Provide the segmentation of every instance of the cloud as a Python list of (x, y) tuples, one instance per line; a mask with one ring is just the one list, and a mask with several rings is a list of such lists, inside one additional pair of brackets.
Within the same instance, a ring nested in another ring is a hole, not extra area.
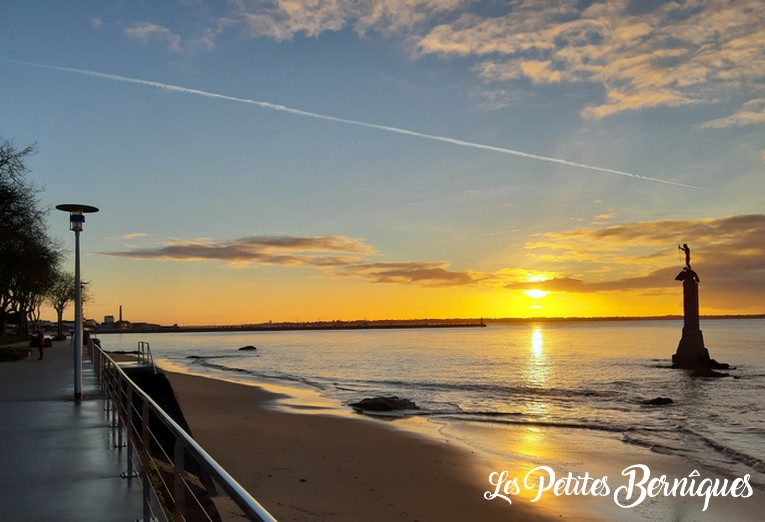
[(674, 267), (653, 271), (644, 276), (620, 279), (601, 282), (588, 282), (582, 279), (567, 277), (554, 278), (540, 282), (518, 282), (505, 284), (505, 288), (525, 290), (538, 289), (550, 292), (587, 293), (610, 291), (622, 291), (659, 288), (666, 289), (680, 269)]
[(476, 284), (479, 280), (469, 272), (460, 272), (448, 271), (448, 263), (438, 263), (411, 261), (413, 262), (356, 264), (343, 267), (336, 271), (336, 275), (360, 277), (376, 283), (419, 284), (423, 286), (463, 286)]
[(124, 34), (131, 38), (142, 42), (146, 44), (153, 41), (157, 41), (164, 44), (170, 52), (177, 53), (182, 53), (181, 41), (181, 37), (165, 27), (149, 22), (137, 22), (131, 27), (124, 28)]
[(698, 127), (705, 128), (722, 128), (734, 126), (746, 126), (765, 122), (765, 98), (751, 100), (745, 103), (739, 111), (727, 117), (714, 120), (703, 123)]
[(194, 261), (215, 260), (226, 261), (237, 267), (247, 266), (252, 263), (288, 266), (301, 266), (334, 267), (359, 262), (363, 256), (374, 254), (375, 250), (361, 240), (342, 236), (289, 237), (285, 236), (254, 236), (230, 240), (217, 240), (206, 238), (191, 240), (172, 240), (159, 247), (106, 253), (113, 256), (142, 259), (153, 259), (167, 261)]
[[(229, 240), (219, 240), (208, 238), (200, 238), (193, 240), (170, 240), (158, 247), (105, 253), (110, 256), (167, 261), (226, 261), (231, 268), (243, 268), (253, 264), (276, 265), (287, 267), (311, 267), (323, 270), (328, 276), (359, 278), (375, 283), (416, 284), (428, 287), (474, 285), (491, 276), (448, 270), (448, 263), (416, 261), (369, 263), (367, 257), (378, 254), (376, 250), (362, 240), (343, 236), (320, 236), (300, 237), (278, 236), (253, 236)], [(139, 234), (128, 234), (135, 237)]]
[(127, 241), (138, 238), (145, 237), (148, 235), (145, 233), (129, 233), (122, 236), (121, 239)]
[[(677, 282), (673, 280), (685, 263), (676, 244), (689, 243), (692, 249), (691, 263), (701, 277), (706, 305), (718, 309), (762, 309), (761, 296), (765, 290), (765, 215), (758, 214), (691, 220), (666, 220), (580, 228), (565, 231), (534, 234), (523, 247), (534, 270), (518, 267), (506, 267), (494, 272), (483, 272), (467, 269), (454, 271), (445, 261), (370, 262), (369, 258), (380, 253), (361, 239), (343, 236), (253, 236), (229, 240), (205, 238), (167, 241), (162, 246), (106, 253), (112, 256), (170, 261), (223, 261), (233, 268), (241, 268), (256, 264), (315, 268), (327, 277), (363, 279), (371, 283), (414, 285), (425, 287), (473, 287), (519, 291), (535, 289), (544, 291), (583, 294), (602, 292), (676, 293)], [(541, 280), (531, 274), (546, 275), (549, 279)]]
[[(298, 35), (315, 38), (327, 32), (352, 30), (362, 37), (373, 32), (400, 44), (413, 60), (429, 55), (466, 58), (475, 62), (474, 71), (481, 87), (474, 87), (473, 94), (486, 94), (485, 108), (498, 108), (509, 104), (504, 93), (517, 91), (519, 82), (538, 84), (588, 84), (599, 99), (580, 110), (583, 117), (597, 119), (621, 112), (653, 107), (672, 107), (728, 103), (745, 104), (730, 115), (700, 125), (706, 129), (762, 123), (765, 72), (765, 3), (760, 0), (685, 0), (650, 2), (615, 0), (592, 2), (517, 0), (493, 3), (491, 9), (469, 0), (387, 0), (383, 2), (360, 2), (356, 0), (232, 0), (224, 16), (208, 21), (200, 34), (186, 40), (188, 45), (212, 49), (224, 30), (235, 29), (246, 38), (266, 38), (286, 42)], [(145, 42), (155, 40), (164, 42), (174, 53), (181, 50), (181, 37), (156, 23), (140, 22), (125, 32)]]
[[(433, 27), (414, 44), (416, 55), (470, 56), (482, 59), (475, 67), (476, 73), (489, 84), (505, 84), (525, 79), (535, 83), (585, 82), (602, 86), (604, 94), (602, 101), (583, 108), (582, 115), (589, 118), (602, 118), (618, 112), (656, 106), (679, 106), (724, 101), (734, 92), (761, 99), (765, 91), (762, 83), (765, 67), (765, 3), (758, 0), (666, 2), (645, 6), (624, 0), (592, 3), (580, 9), (577, 3), (564, 0), (541, 2), (520, 0), (511, 3), (509, 12), (492, 16), (466, 14)], [(745, 108), (742, 113), (706, 126), (715, 127), (759, 122), (757, 109), (753, 113)]]
[(609, 223), (615, 216), (612, 210), (608, 212), (600, 214), (595, 216), (592, 221), (592, 225), (603, 225)]
[(103, 26), (103, 22), (100, 18), (96, 17), (91, 17), (89, 21), (90, 21), (91, 26), (96, 29), (100, 28)]
[(389, 35), (409, 31), (440, 13), (452, 11), (468, 4), (468, 0), (387, 0), (383, 2), (359, 2), (355, 0), (313, 1), (275, 0), (235, 0), (231, 17), (241, 23), (246, 34), (253, 37), (268, 37), (277, 41), (292, 40), (298, 33), (310, 37), (317, 37), (324, 32), (334, 32), (351, 26), (360, 36), (372, 31), (385, 35)]
[(518, 289), (538, 288), (542, 290), (584, 293), (603, 291), (666, 289), (672, 285), (674, 278), (685, 262), (679, 256), (676, 244), (687, 242), (692, 248), (691, 264), (699, 273), (705, 293), (710, 296), (709, 302), (723, 303), (732, 307), (761, 306), (759, 297), (765, 290), (765, 215), (759, 214), (683, 221), (668, 220), (617, 225), (601, 228), (583, 228), (562, 232), (537, 234), (524, 246), (537, 263), (551, 266), (566, 266), (568, 274), (577, 273), (581, 275), (560, 275), (543, 282), (510, 281), (505, 288)]

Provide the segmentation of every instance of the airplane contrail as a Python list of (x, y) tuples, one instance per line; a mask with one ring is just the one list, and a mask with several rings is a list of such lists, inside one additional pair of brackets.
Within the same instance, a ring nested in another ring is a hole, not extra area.
[(268, 102), (225, 95), (213, 92), (147, 80), (88, 70), (6, 59), (0, 60), (12, 63), (77, 74), (150, 87), (168, 91), (252, 105), (263, 108), (311, 118), (363, 127), (465, 147), (510, 155), (535, 160), (559, 164), (572, 167), (627, 177), (635, 179), (700, 190), (706, 190), (704, 188), (663, 179), (649, 177), (623, 171), (580, 163), (558, 158), (519, 151), (503, 147), (482, 144), (449, 137), (427, 134), (392, 126), (377, 124), (306, 111)]

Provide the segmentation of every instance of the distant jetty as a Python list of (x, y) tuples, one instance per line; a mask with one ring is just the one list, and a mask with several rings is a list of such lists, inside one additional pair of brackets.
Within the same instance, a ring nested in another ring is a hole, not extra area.
[[(104, 323), (88, 329), (97, 333), (157, 333), (182, 332), (261, 331), (339, 330), (388, 329), (444, 328), (462, 328), (483, 327), (494, 324), (510, 324), (587, 322), (654, 321), (660, 320), (683, 321), (683, 315), (665, 315), (655, 316), (579, 317), (548, 317), (457, 319), (367, 320), (299, 322), (275, 322), (233, 325), (163, 325), (148, 323), (132, 323), (124, 322), (110, 326)], [(765, 319), (765, 314), (750, 314), (748, 315), (709, 315), (701, 317), (707, 320), (751, 319)]]
[(445, 320), (433, 319), (431, 320), (396, 320), (360, 321), (328, 321), (306, 322), (289, 322), (231, 325), (183, 326), (174, 325), (170, 326), (150, 325), (135, 326), (127, 328), (107, 328), (100, 326), (94, 330), (99, 334), (112, 333), (167, 333), (171, 332), (184, 333), (218, 332), (239, 331), (243, 332), (260, 331), (304, 331), (327, 330), (398, 329), (445, 328), (463, 328), (486, 327), (484, 320)]

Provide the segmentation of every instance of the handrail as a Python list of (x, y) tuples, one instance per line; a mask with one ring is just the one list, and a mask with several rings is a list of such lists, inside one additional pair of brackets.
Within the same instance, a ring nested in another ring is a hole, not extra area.
[(142, 365), (152, 366), (154, 373), (158, 373), (154, 362), (149, 342), (143, 341), (139, 341), (137, 345), (137, 364)]
[[(149, 419), (151, 413), (162, 422), (174, 438), (173, 458), (166, 455), (173, 467), (174, 485), (174, 513), (186, 519), (183, 511), (185, 494), (190, 488), (184, 477), (185, 472), (184, 457), (186, 452), (196, 461), (239, 507), (248, 519), (256, 521), (275, 522), (275, 518), (261, 505), (180, 426), (147, 394), (143, 391), (105, 351), (91, 342), (88, 347), (107, 401), (111, 401), (111, 411), (113, 419), (119, 421), (120, 425), (113, 423), (112, 428), (117, 428), (120, 445), (122, 441), (122, 426), (126, 426), (128, 435), (128, 472), (125, 476), (129, 478), (132, 474), (131, 450), (134, 445), (141, 460), (142, 475), (144, 487), (144, 521), (151, 520), (148, 494), (146, 488), (151, 485), (150, 472), (158, 468), (150, 454), (151, 446)], [(136, 397), (142, 402), (140, 434), (133, 421), (133, 412), (138, 413), (133, 404)], [(155, 498), (161, 498), (155, 490)], [(107, 402), (107, 412), (110, 407)]]

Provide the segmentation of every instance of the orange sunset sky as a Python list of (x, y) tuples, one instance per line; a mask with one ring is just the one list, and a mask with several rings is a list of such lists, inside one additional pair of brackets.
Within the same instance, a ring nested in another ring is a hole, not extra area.
[[(84, 314), (99, 321), (123, 307), (125, 320), (185, 325), (398, 318), (666, 315), (682, 313), (682, 287), (674, 278), (684, 265), (677, 244), (689, 243), (700, 280), (701, 311), (705, 314), (764, 313), (765, 271), (765, 3), (758, 0), (723, 1), (485, 2), (421, 0), (298, 2), (252, 0), (247, 2), (84, 3), (11, 2), (0, 20), (0, 135), (22, 146), (37, 142), (29, 179), (42, 188), (41, 206), (82, 202), (102, 209), (85, 223), (82, 272), (92, 295)], [(75, 243), (64, 213), (51, 211), (48, 228), (71, 252)]]

